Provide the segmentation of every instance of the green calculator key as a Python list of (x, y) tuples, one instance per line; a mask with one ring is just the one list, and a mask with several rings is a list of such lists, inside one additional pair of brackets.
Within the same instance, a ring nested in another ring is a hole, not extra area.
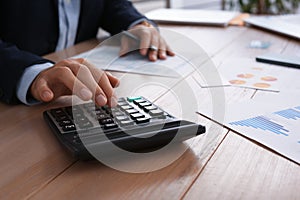
[(139, 100), (143, 98), (140, 96), (136, 96), (138, 97), (127, 97), (127, 99), (129, 102), (133, 102), (135, 100)]

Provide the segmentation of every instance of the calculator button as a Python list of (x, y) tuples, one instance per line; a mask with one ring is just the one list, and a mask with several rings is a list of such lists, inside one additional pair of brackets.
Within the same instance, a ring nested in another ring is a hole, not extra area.
[(111, 129), (118, 128), (118, 125), (114, 123), (110, 123), (112, 124), (106, 124), (102, 127), (107, 130), (107, 129)]
[(74, 107), (71, 106), (69, 107), (68, 108), (67, 106), (66, 111), (70, 116), (75, 115), (80, 113), (80, 114), (84, 112), (78, 107), (80, 106), (72, 106)]
[(124, 105), (126, 106), (121, 106), (121, 109), (125, 111), (131, 109), (133, 109), (133, 107), (129, 105)]
[(62, 127), (62, 130), (67, 132), (68, 131), (72, 131), (76, 130), (76, 126), (73, 124), (71, 125), (67, 125)]
[(130, 119), (126, 116), (118, 116), (114, 118), (118, 121), (122, 121)]
[(130, 105), (125, 101), (120, 101), (122, 102), (118, 102), (118, 106), (123, 106)]
[(114, 123), (114, 120), (110, 118), (105, 118), (107, 119), (103, 119), (99, 120), (99, 122), (101, 125), (110, 124)]
[(150, 112), (148, 111), (159, 109), (157, 107), (152, 105), (153, 106), (147, 106), (143, 108), (145, 112)]
[(51, 113), (54, 117), (59, 116), (65, 115), (64, 111), (61, 109), (55, 109), (51, 110)]
[(135, 114), (130, 114), (130, 117), (134, 120), (136, 120), (138, 118), (143, 118), (146, 116), (140, 113), (133, 113)]
[(115, 112), (121, 111), (117, 108), (109, 108), (111, 109), (108, 109), (107, 108), (106, 113), (111, 115), (114, 111)]
[(148, 102), (143, 102), (145, 103), (141, 103), (137, 105), (142, 108), (145, 107), (151, 106), (152, 104)]
[(144, 118), (137, 118), (135, 121), (137, 124), (150, 122), (150, 118), (146, 117), (142, 117)]
[(147, 101), (143, 99), (138, 99), (140, 100), (134, 100), (133, 103), (137, 105), (141, 103), (143, 103)]
[(73, 123), (71, 120), (67, 119), (65, 120), (63, 120), (59, 122), (59, 124), (61, 127), (69, 125), (72, 125)]
[(124, 113), (119, 111), (111, 113), (111, 117), (116, 117), (124, 115)]
[(128, 115), (136, 113), (139, 113), (139, 111), (135, 109), (129, 109), (131, 110), (126, 110), (126, 112)]
[(100, 114), (95, 117), (99, 122), (99, 120), (108, 118), (107, 114)]
[(125, 121), (121, 121), (119, 122), (121, 126), (127, 126), (134, 125), (134, 122), (131, 120), (123, 120)]
[(140, 96), (136, 96), (138, 97), (127, 97), (127, 101), (132, 102), (135, 100), (139, 100), (143, 98)]
[(75, 118), (75, 122), (80, 124), (81, 123), (85, 123), (89, 121), (85, 116), (82, 116), (78, 118)]
[(65, 120), (69, 120), (69, 117), (65, 114), (66, 115), (56, 116), (55, 117), (56, 121), (59, 122)]
[(73, 113), (73, 115), (70, 115), (71, 120), (72, 119), (75, 119), (76, 121), (76, 119), (84, 117), (84, 114), (82, 113)]
[(93, 127), (93, 124), (89, 121), (85, 121), (87, 122), (81, 123), (80, 122), (79, 127), (83, 129), (89, 128)]
[(150, 110), (149, 113), (151, 116), (160, 116), (164, 115), (164, 112), (162, 110), (158, 109), (154, 110)]
[(97, 110), (94, 112), (97, 116), (100, 115), (106, 115), (106, 112), (102, 110)]

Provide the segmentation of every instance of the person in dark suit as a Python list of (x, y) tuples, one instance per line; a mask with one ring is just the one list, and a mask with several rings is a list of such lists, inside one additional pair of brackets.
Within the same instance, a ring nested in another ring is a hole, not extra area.
[[(8, 1), (0, 1), (0, 100), (10, 104), (22, 102), (28, 104), (38, 101), (48, 102), (53, 100), (60, 96), (71, 94), (75, 83), (78, 87), (74, 91), (77, 96), (84, 100), (94, 99), (97, 104), (101, 106), (107, 104), (112, 106), (116, 104), (116, 98), (113, 93), (113, 88), (119, 84), (119, 80), (110, 74), (100, 70), (83, 59), (71, 59), (63, 60), (57, 63), (51, 61), (43, 58), (41, 56), (55, 51), (63, 49), (71, 45), (96, 37), (99, 26), (113, 35), (125, 30), (134, 30), (134, 32), (140, 39), (140, 54), (148, 56), (151, 61), (158, 59), (165, 59), (167, 55), (174, 55), (156, 28), (152, 28), (154, 24), (136, 10), (128, 0), (33, 0), (29, 1), (19, 0), (10, 0)], [(79, 70), (84, 72), (86, 76), (80, 77), (76, 76)], [(147, 48), (154, 45), (158, 50), (151, 51)]]

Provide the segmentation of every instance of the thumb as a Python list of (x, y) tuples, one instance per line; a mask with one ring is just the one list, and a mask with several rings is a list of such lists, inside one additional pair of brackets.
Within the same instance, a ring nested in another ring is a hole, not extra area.
[(34, 88), (32, 88), (32, 93), (35, 98), (41, 101), (48, 102), (54, 99), (54, 94), (50, 88), (49, 87), (46, 80), (42, 78), (40, 79), (39, 79), (37, 83), (36, 83)]

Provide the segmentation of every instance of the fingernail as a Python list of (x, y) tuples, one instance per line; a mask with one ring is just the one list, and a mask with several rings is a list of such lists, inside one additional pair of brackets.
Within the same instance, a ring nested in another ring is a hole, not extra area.
[(157, 59), (157, 54), (156, 56), (155, 54), (151, 56), (151, 59), (154, 61), (158, 60)]
[(52, 99), (52, 94), (48, 91), (44, 91), (42, 94), (42, 99), (46, 101), (48, 101)]
[(117, 98), (114, 96), (112, 96), (110, 101), (112, 101), (110, 103), (111, 107), (116, 107), (118, 103)]
[(84, 88), (82, 90), (81, 88), (80, 94), (83, 99), (84, 100), (88, 100), (92, 98), (92, 94), (91, 91), (87, 90), (89, 89)]
[(140, 52), (141, 55), (145, 56), (147, 53), (147, 49), (141, 49)]
[(119, 87), (120, 83), (120, 81), (118, 79), (116, 83), (113, 87), (115, 88)]
[(166, 59), (167, 56), (166, 53), (161, 53), (160, 58), (162, 59)]
[(97, 96), (96, 99), (96, 103), (100, 106), (102, 106), (106, 104), (107, 102), (107, 98), (103, 95), (101, 94)]

